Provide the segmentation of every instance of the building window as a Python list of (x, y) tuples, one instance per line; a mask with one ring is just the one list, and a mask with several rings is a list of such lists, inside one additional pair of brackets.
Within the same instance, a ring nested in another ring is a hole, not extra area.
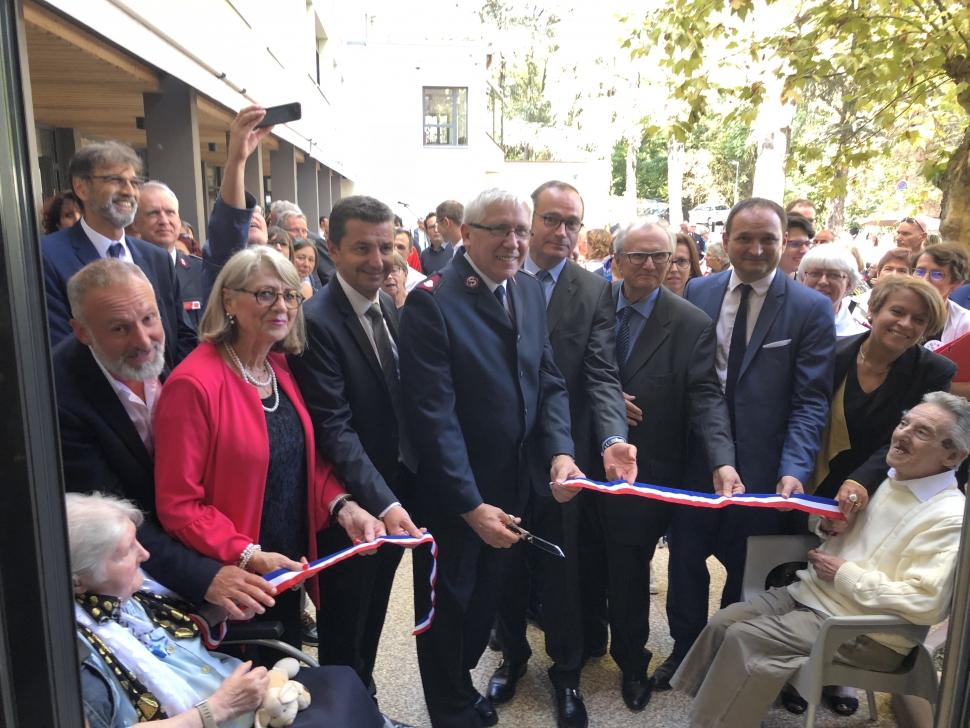
[(467, 135), (467, 88), (425, 87), (423, 91), (423, 145), (465, 146), (468, 144)]

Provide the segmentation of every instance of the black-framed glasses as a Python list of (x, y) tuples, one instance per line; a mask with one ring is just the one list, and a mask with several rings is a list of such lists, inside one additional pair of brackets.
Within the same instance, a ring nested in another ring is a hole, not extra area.
[(86, 178), (91, 179), (103, 180), (112, 186), (120, 188), (130, 184), (135, 190), (140, 190), (148, 180), (143, 177), (126, 177), (119, 175), (85, 175)]
[(691, 262), (689, 258), (675, 258), (671, 261), (674, 266), (681, 268), (686, 268), (690, 266)]
[(943, 281), (946, 275), (944, 271), (938, 270), (928, 270), (918, 266), (913, 272), (916, 277), (923, 278), (929, 278), (934, 281), (939, 282)]
[(648, 258), (652, 261), (654, 266), (658, 268), (666, 264), (672, 255), (670, 252), (621, 252), (616, 256), (624, 258), (631, 264), (637, 266), (642, 266)]
[(488, 232), (495, 240), (503, 240), (512, 234), (518, 239), (521, 240), (529, 238), (532, 232), (530, 228), (523, 226), (495, 225), (485, 225), (474, 223), (468, 223), (470, 227)]
[(305, 299), (303, 295), (295, 290), (278, 291), (271, 288), (265, 288), (254, 291), (242, 288), (235, 288), (234, 291), (253, 295), (258, 304), (263, 307), (269, 307), (275, 304), (278, 299), (282, 297), (284, 304), (288, 309), (292, 310), (301, 306)]
[(539, 217), (547, 228), (551, 230), (557, 230), (560, 225), (564, 225), (567, 232), (576, 233), (583, 227), (583, 222), (579, 219), (574, 217), (568, 218), (564, 218), (558, 214), (551, 213), (539, 215)]

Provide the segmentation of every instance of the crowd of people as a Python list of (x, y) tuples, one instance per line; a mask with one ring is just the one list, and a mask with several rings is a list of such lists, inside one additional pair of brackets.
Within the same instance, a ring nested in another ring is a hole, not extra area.
[[(620, 670), (619, 696), (631, 712), (645, 711), (654, 691), (676, 687), (694, 696), (691, 726), (755, 726), (781, 690), (792, 712), (806, 707), (784, 684), (805, 659), (825, 615), (892, 613), (921, 625), (946, 617), (964, 510), (956, 472), (970, 450), (970, 407), (953, 361), (934, 351), (970, 331), (968, 256), (957, 244), (930, 244), (901, 221), (897, 242), (870, 272), (850, 249), (815, 231), (812, 205), (745, 198), (729, 212), (720, 242), (652, 220), (585, 232), (583, 196), (572, 184), (549, 180), (530, 193), (487, 189), (466, 204), (447, 199), (410, 231), (385, 203), (363, 194), (340, 199), (314, 232), (294, 203), (275, 200), (265, 215), (243, 184), (245, 163), (271, 128), (258, 129), (264, 109), (249, 106), (232, 123), (223, 180), (199, 257), (179, 218), (177, 196), (161, 181), (144, 181), (137, 153), (115, 141), (80, 148), (70, 165), (71, 188), (46, 205), (42, 249), (65, 481), (86, 719), (96, 728), (164, 717), (179, 726), (250, 725), (266, 691), (265, 652), (243, 648), (246, 662), (214, 652), (225, 620), (278, 622), (285, 643), (316, 642), (322, 667), (306, 678), (319, 708), (296, 725), (403, 726), (377, 709), (374, 665), (402, 550), (391, 543), (304, 581), (317, 625), (306, 625), (303, 590), (276, 591), (262, 575), (281, 569), (301, 571), (315, 558), (387, 535), (434, 536), (438, 548), (413, 551), (415, 615), (434, 614), (416, 640), (421, 683), (433, 728), (493, 726), (528, 668), (527, 617), (540, 611), (557, 726), (583, 728), (590, 721), (580, 688), (585, 663), (608, 652)], [(577, 478), (656, 485), (733, 496), (745, 493), (813, 494), (834, 499), (846, 520), (809, 518), (790, 510), (736, 507), (709, 509), (576, 488)], [(775, 587), (755, 603), (740, 602), (747, 536), (811, 531), (826, 539), (791, 585)], [(666, 609), (674, 648), (649, 676), (650, 563), (663, 536), (670, 548)], [(914, 645), (875, 636), (840, 650), (841, 661), (893, 670)], [(504, 657), (482, 695), (472, 682), (471, 672), (490, 642)], [(709, 619), (710, 555), (726, 567), (721, 611)], [(853, 692), (833, 685), (826, 699), (842, 715), (859, 706)]]

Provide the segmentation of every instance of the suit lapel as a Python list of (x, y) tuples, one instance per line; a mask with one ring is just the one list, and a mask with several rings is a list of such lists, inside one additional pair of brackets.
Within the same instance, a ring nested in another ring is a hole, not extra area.
[(373, 346), (363, 329), (358, 317), (338, 280), (334, 279), (329, 287), (331, 294), (344, 317), (343, 324), (357, 344), (362, 354), (368, 362), (376, 375), (382, 378), (383, 372)]
[(567, 309), (569, 302), (573, 300), (577, 287), (577, 275), (572, 262), (567, 261), (554, 287), (547, 309), (548, 330), (551, 335), (562, 319)]
[(783, 273), (777, 271), (770, 286), (750, 339), (738, 374), (738, 378), (742, 377), (756, 354), (761, 347), (774, 320), (781, 308), (787, 289), (788, 281)]
[(70, 241), (76, 255), (82, 266), (100, 259), (98, 252), (87, 236), (82, 226), (80, 220), (71, 228), (70, 235)]
[(153, 461), (118, 396), (108, 382), (89, 349), (77, 342), (78, 353), (76, 364), (78, 380), (86, 384), (82, 390), (91, 404), (92, 410), (100, 413), (108, 425), (148, 472), (152, 472), (154, 468)]
[(621, 378), (623, 382), (629, 381), (637, 371), (646, 364), (669, 335), (669, 308), (667, 304), (669, 293), (666, 289), (661, 288), (654, 308), (635, 342), (625, 364), (621, 368)]
[[(453, 259), (451, 264), (459, 275), (466, 294), (475, 297), (474, 301), (476, 310), (482, 318), (491, 321), (499, 327), (509, 331), (513, 331), (513, 323), (508, 313), (502, 306), (494, 294), (490, 291), (482, 278), (472, 269), (463, 256), (456, 255)], [(518, 295), (514, 288), (515, 275), (507, 283), (507, 293), (512, 289), (513, 305), (517, 323), (521, 325), (522, 310), (522, 295)]]

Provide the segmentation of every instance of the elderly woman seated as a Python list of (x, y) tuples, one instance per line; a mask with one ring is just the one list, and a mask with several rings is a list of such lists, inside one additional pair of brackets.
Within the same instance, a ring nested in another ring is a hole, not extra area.
[[(904, 415), (894, 432), (886, 460), (891, 469), (865, 510), (853, 509), (847, 522), (822, 520), (817, 528), (826, 543), (808, 553), (809, 568), (798, 572), (798, 581), (788, 587), (774, 588), (746, 602), (730, 605), (713, 616), (671, 681), (672, 686), (693, 696), (689, 725), (699, 728), (749, 728), (758, 724), (786, 681), (806, 662), (823, 621), (829, 616), (890, 614), (922, 625), (937, 624), (948, 615), (966, 499), (958, 489), (954, 471), (970, 450), (970, 402), (955, 395), (934, 391)], [(914, 645), (891, 635), (871, 635), (843, 644), (835, 658), (843, 663), (889, 672), (897, 669)]]
[(798, 269), (798, 281), (828, 297), (832, 302), (837, 337), (848, 336), (865, 332), (867, 329), (853, 317), (851, 307), (858, 305), (846, 296), (855, 289), (860, 279), (856, 264), (849, 251), (838, 245), (831, 244), (813, 247), (801, 260)]
[[(81, 658), (81, 681), (85, 716), (91, 728), (120, 728), (141, 721), (168, 728), (247, 728), (254, 723), (254, 711), (260, 707), (269, 682), (266, 669), (206, 650), (202, 640), (209, 637), (208, 622), (187, 612), (192, 608), (160, 585), (147, 581), (139, 566), (149, 555), (136, 538), (136, 527), (142, 523), (142, 514), (131, 502), (98, 494), (86, 495), (71, 493), (66, 496), (71, 566), (76, 603), (75, 610)], [(294, 725), (375, 728), (387, 725), (352, 668), (332, 666), (302, 670), (297, 677), (312, 693), (311, 707), (298, 715)], [(206, 620), (224, 620), (224, 614), (207, 614)]]

